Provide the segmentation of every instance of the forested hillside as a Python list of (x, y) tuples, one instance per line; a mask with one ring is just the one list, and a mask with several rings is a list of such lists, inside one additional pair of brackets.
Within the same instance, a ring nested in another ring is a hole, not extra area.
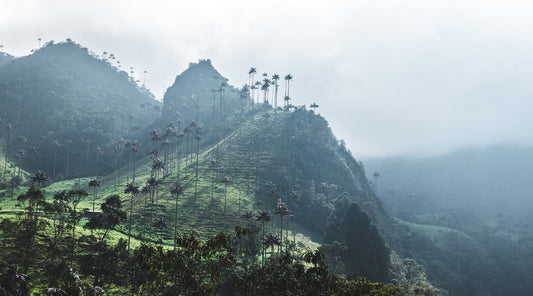
[[(191, 63), (166, 93), (162, 116), (156, 118), (150, 96), (124, 73), (111, 66), (107, 58), (95, 58), (77, 44), (68, 42), (63, 44), (49, 44), (32, 55), (8, 64), (0, 73), (40, 73), (33, 66), (52, 67), (65, 75), (61, 80), (44, 79), (46, 75), (32, 74), (38, 87), (21, 78), (7, 84), (3, 105), (12, 109), (3, 144), (6, 158), (4, 178), (18, 178), (19, 182), (5, 182), (0, 192), (1, 208), (5, 215), (0, 230), (4, 255), (0, 263), (6, 277), (0, 279), (6, 289), (34, 292), (53, 287), (72, 294), (82, 288), (96, 293), (102, 289), (119, 295), (130, 289), (144, 294), (192, 291), (210, 294), (257, 294), (259, 287), (265, 291), (293, 291), (294, 287), (324, 289), (325, 294), (394, 295), (396, 288), (370, 284), (364, 280), (344, 281), (344, 276), (360, 275), (376, 281), (395, 282), (406, 294), (435, 293), (420, 266), (391, 252), (390, 243), (406, 234), (385, 210), (365, 176), (363, 167), (334, 135), (324, 118), (303, 106), (294, 107), (286, 94), (284, 107), (275, 107), (279, 75), (273, 76), (274, 85), (265, 75), (260, 87), (238, 89), (229, 85), (208, 60)], [(33, 158), (14, 159), (12, 151), (24, 145), (40, 147), (56, 137), (49, 149), (40, 148)], [(213, 274), (194, 284), (190, 278), (181, 278), (183, 271), (179, 264), (197, 264), (199, 274)], [(280, 286), (278, 279), (267, 276), (284, 272), (295, 284)], [(99, 67), (105, 70), (105, 82), (96, 75), (84, 75)], [(9, 287), (9, 276), (32, 278)], [(63, 69), (79, 58), (71, 78)], [(27, 111), (34, 106), (44, 110), (29, 118)], [(28, 175), (16, 165), (39, 169)], [(13, 140), (26, 130), (25, 140), (15, 145)], [(76, 91), (84, 100), (77, 100), (73, 90), (86, 89), (92, 85), (87, 92)], [(124, 133), (131, 141), (115, 141)], [(269, 86), (277, 90), (269, 94)]]
[(530, 275), (533, 270), (533, 258), (529, 251), (533, 247), (532, 222), (531, 208), (533, 204), (531, 198), (533, 191), (530, 180), (532, 174), (533, 154), (530, 147), (499, 146), (482, 149), (467, 149), (436, 157), (421, 159), (375, 159), (366, 162), (368, 173), (374, 175), (373, 182), (380, 197), (411, 235), (395, 248), (407, 256), (415, 259), (424, 265), (431, 281), (457, 295), (528, 295), (533, 288)]
[(112, 64), (116, 64), (113, 58), (107, 55), (99, 57), (72, 41), (56, 44), (50, 42), (29, 56), (18, 58), (0, 68), (0, 116), (3, 125), (1, 134), (5, 141), (5, 150), (10, 160), (28, 169), (34, 170), (38, 169), (45, 170), (55, 180), (101, 172), (110, 172), (115, 166), (110, 162), (114, 154), (122, 153), (113, 142), (121, 140), (135, 140), (137, 132), (160, 115), (160, 105), (147, 90), (141, 88), (129, 75)]

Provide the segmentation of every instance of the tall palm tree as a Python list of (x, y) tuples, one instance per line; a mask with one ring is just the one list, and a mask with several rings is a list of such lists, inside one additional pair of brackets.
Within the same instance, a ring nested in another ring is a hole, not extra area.
[[(253, 67), (248, 71), (249, 81), (250, 84), (248, 85), (254, 85), (254, 75), (257, 71), (258, 70)], [(252, 99), (253, 101), (253, 96)]]
[[(266, 240), (265, 239), (265, 224), (269, 222), (270, 222), (271, 218), (270, 214), (268, 211), (264, 210), (259, 210), (259, 211), (255, 218), (257, 220), (255, 221), (260, 221), (262, 224), (262, 241)], [(264, 244), (263, 251), (263, 258), (262, 260), (264, 263), (265, 257), (266, 246)]]
[(275, 91), (274, 96), (274, 100), (273, 105), (274, 103), (274, 109), (277, 109), (277, 99), (278, 89), (279, 85), (278, 82), (280, 78), (281, 77), (277, 74), (274, 74), (272, 77), (273, 82), (274, 80)]
[(256, 88), (255, 86), (255, 89), (258, 90), (257, 92), (256, 99), (256, 103), (259, 104), (259, 89), (260, 90), (262, 85), (261, 81), (256, 81), (255, 84)]
[(264, 78), (263, 80), (263, 84), (261, 86), (261, 90), (262, 90), (264, 94), (263, 99), (263, 103), (266, 104), (268, 103), (268, 93), (271, 82), (268, 78)]
[(310, 108), (314, 109), (313, 110), (314, 113), (315, 109), (319, 107), (319, 105), (314, 102), (310, 105)]
[(263, 244), (265, 247), (266, 248), (270, 247), (271, 249), (271, 253), (272, 255), (273, 251), (275, 245), (280, 246), (282, 245), (282, 243), (279, 237), (273, 233), (271, 232), (272, 233), (268, 233), (263, 241)]
[[(180, 182), (178, 181), (177, 180), (171, 190), (171, 194), (174, 195), (176, 200), (175, 205), (175, 214), (174, 237), (177, 233), (178, 217), (178, 209), (179, 195), (183, 193), (183, 188)], [(174, 250), (176, 247), (176, 240), (174, 240)]]
[(88, 194), (85, 190), (72, 190), (68, 192), (68, 198), (72, 205), (71, 215), (72, 231), (72, 239), (70, 263), (72, 267), (74, 255), (75, 241), (75, 231), (77, 223), (79, 220), (76, 209), (78, 204), (89, 195)]
[(40, 170), (38, 170), (35, 174), (35, 175), (31, 177), (31, 180), (32, 184), (33, 184), (37, 183), (42, 189), (43, 185), (44, 185), (49, 182), (49, 178), (46, 175), (46, 173)]
[(217, 162), (218, 162), (216, 158), (214, 158), (210, 160), (212, 174), (211, 183), (211, 200), (213, 200), (214, 196), (214, 184), (216, 179), (215, 178), (215, 174)]
[(286, 93), (285, 95), (289, 97), (290, 97), (290, 81), (294, 80), (293, 79), (293, 76), (291, 74), (287, 74), (284, 78), (286, 82)]
[(196, 206), (197, 201), (197, 197), (198, 189), (197, 191), (198, 183), (199, 163), (199, 143), (201, 139), (202, 141), (202, 127), (200, 126), (198, 126), (196, 130), (196, 134), (195, 139), (197, 141), (196, 154), (196, 161), (195, 180), (195, 194), (194, 192), (195, 200), (195, 208)]
[(127, 184), (125, 189), (124, 192), (126, 194), (131, 194), (130, 203), (129, 225), (128, 230), (128, 250), (130, 250), (131, 229), (132, 225), (132, 218), (133, 204), (133, 200), (140, 192), (138, 185), (137, 187), (133, 182)]
[(283, 220), (285, 217), (291, 213), (289, 211), (285, 204), (280, 200), (282, 199), (278, 199), (277, 205), (274, 213), (280, 216), (280, 237), (281, 243), (280, 248), (281, 252), (283, 248)]
[(133, 141), (130, 145), (130, 151), (133, 155), (133, 160), (132, 179), (132, 183), (135, 184), (135, 171), (136, 155), (140, 150), (141, 147), (138, 141)]
[(147, 186), (142, 187), (141, 192), (144, 196), (145, 201), (144, 202), (143, 222), (143, 231), (142, 238), (145, 239), (146, 235), (146, 230), (147, 232), (146, 225), (148, 224), (146, 220), (148, 216), (149, 208), (148, 201), (148, 197), (151, 190), (148, 184)]
[(120, 138), (120, 139), (113, 143), (113, 148), (114, 146), (113, 153), (115, 157), (115, 167), (116, 173), (115, 182), (115, 186), (119, 186), (120, 182), (120, 168), (119, 164), (120, 158), (120, 152), (122, 149), (125, 143), (124, 139), (122, 138)]
[(100, 181), (97, 179), (95, 178), (89, 182), (88, 186), (91, 188), (93, 188), (93, 205), (92, 210), (94, 214), (95, 208), (95, 202), (97, 198), (98, 189), (100, 186)]
[(4, 183), (6, 180), (7, 165), (8, 161), (7, 158), (9, 151), (9, 143), (11, 131), (13, 128), (14, 127), (10, 124), (7, 124), (5, 128), (5, 129), (7, 133), (7, 137), (5, 146), (4, 161), (5, 162), (4, 169)]

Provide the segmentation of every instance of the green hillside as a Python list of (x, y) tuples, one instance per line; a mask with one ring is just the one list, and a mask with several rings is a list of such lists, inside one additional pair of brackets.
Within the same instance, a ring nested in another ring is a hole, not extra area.
[[(324, 235), (329, 233), (327, 243), (320, 251), (325, 253), (333, 271), (348, 276), (354, 272), (378, 281), (395, 281), (408, 294), (416, 294), (411, 286), (431, 294), (433, 290), (420, 266), (389, 252), (393, 241), (402, 239), (407, 231), (387, 213), (365, 176), (364, 168), (334, 135), (324, 118), (304, 106), (273, 109), (269, 104), (251, 102), (246, 88), (240, 89), (227, 85), (208, 60), (202, 60), (181, 74), (166, 94), (162, 117), (139, 128), (133, 139), (139, 141), (118, 143), (116, 151), (86, 158), (98, 170), (95, 174), (79, 172), (78, 176), (43, 185), (44, 192), (36, 189), (27, 176), (19, 187), (7, 185), (0, 193), (0, 206), (5, 215), (17, 214), (15, 223), (5, 220), (3, 231), (9, 234), (19, 224), (33, 243), (31, 250), (42, 248), (55, 252), (55, 242), (62, 248), (56, 255), (58, 261), (78, 269), (92, 285), (105, 284), (107, 290), (126, 285), (117, 279), (102, 280), (93, 260), (107, 254), (130, 256), (130, 252), (124, 253), (125, 243), (117, 238), (126, 236), (164, 250), (171, 250), (178, 242), (175, 234), (197, 236), (203, 240), (221, 239), (220, 232), (233, 234), (232, 243), (246, 250), (238, 264), (275, 264), (276, 257), (286, 263), (282, 250), (290, 251), (300, 260), (322, 244)], [(85, 146), (72, 145), (71, 158), (57, 147), (47, 156), (68, 161), (79, 156), (91, 156), (92, 142)], [(66, 121), (63, 128), (75, 134), (72, 138), (82, 137), (84, 132), (76, 129), (76, 121)], [(58, 46), (69, 54), (86, 51), (75, 44), (67, 43)], [(45, 258), (22, 252), (22, 259), (44, 263)], [(20, 265), (37, 276), (43, 269), (33, 269), (27, 260)], [(96, 140), (111, 139), (111, 133), (95, 133)], [(43, 224), (40, 238), (35, 239), (37, 221)], [(15, 242), (4, 236), (6, 246), (17, 246)], [(101, 120), (95, 112), (85, 114), (93, 120)], [(128, 126), (145, 120), (134, 116)], [(141, 246), (134, 252), (154, 252)], [(4, 151), (12, 152), (14, 148), (5, 144)], [(36, 166), (43, 165), (41, 156), (37, 157)], [(40, 194), (45, 199), (32, 203)], [(7, 247), (14, 255), (21, 251)], [(95, 60), (107, 67), (106, 60)], [(12, 140), (15, 132), (6, 133)], [(240, 266), (233, 271), (239, 273), (243, 270)], [(56, 108), (54, 112), (63, 112), (63, 108)], [(28, 135), (28, 144), (35, 140)], [(215, 91), (202, 95), (210, 88)], [(46, 266), (48, 273), (53, 266)], [(62, 232), (64, 226), (69, 232)]]
[[(114, 167), (109, 161), (117, 152), (113, 143), (121, 138), (135, 141), (137, 130), (144, 128), (159, 115), (159, 111), (154, 111), (154, 107), (161, 108), (159, 104), (148, 91), (138, 86), (127, 73), (112, 65), (113, 61), (106, 56), (98, 57), (79, 45), (70, 41), (56, 44), (50, 42), (29, 56), (18, 58), (0, 68), (0, 117), (2, 121), (1, 135), (5, 138), (10, 137), (7, 154), (11, 160), (15, 162), (15, 154), (22, 149), (26, 152), (26, 156), (16, 160), (17, 164), (31, 170), (46, 170), (48, 174), (56, 180), (71, 177), (112, 171)], [(8, 124), (11, 128), (6, 130)]]

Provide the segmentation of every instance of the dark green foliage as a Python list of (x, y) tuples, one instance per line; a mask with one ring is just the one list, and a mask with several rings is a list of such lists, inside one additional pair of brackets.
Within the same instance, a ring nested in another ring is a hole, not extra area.
[(110, 230), (112, 230), (121, 222), (126, 221), (126, 212), (122, 210), (122, 206), (120, 196), (116, 195), (112, 195), (107, 198), (104, 203), (102, 203), (101, 207), (102, 213), (94, 213), (90, 220), (85, 226), (86, 228), (93, 229), (99, 228), (105, 230), (100, 240), (103, 241)]
[[(133, 277), (134, 289), (141, 295), (218, 295), (359, 295), (395, 295), (399, 292), (398, 288), (378, 283), (372, 283), (362, 278), (348, 280), (331, 274), (324, 262), (324, 254), (320, 251), (308, 251), (303, 258), (293, 257), (290, 252), (284, 252), (269, 259), (265, 266), (251, 265), (242, 260), (242, 256), (247, 253), (245, 249), (236, 248), (230, 235), (218, 234), (204, 242), (200, 241), (194, 234), (177, 234), (178, 249), (174, 250), (164, 250), (163, 248), (144, 245), (134, 251), (132, 262), (134, 269)], [(304, 263), (311, 264), (311, 267), (306, 267)]]
[[(315, 251), (307, 251), (302, 258), (295, 258), (288, 252), (284, 252), (269, 259), (264, 267), (254, 266), (251, 269), (236, 277), (233, 282), (240, 296), (241, 295), (359, 295), (364, 296), (378, 295), (382, 296), (391, 295), (395, 295), (399, 292), (398, 288), (380, 283), (373, 283), (363, 278), (357, 277), (352, 280), (347, 280), (342, 277), (336, 276), (330, 272), (324, 260), (324, 254), (319, 250)], [(305, 267), (304, 262), (313, 266)]]
[(324, 237), (324, 242), (328, 243), (337, 242), (343, 242), (345, 249), (341, 251), (340, 256), (344, 264), (344, 272), (347, 274), (359, 274), (372, 280), (381, 281), (386, 281), (388, 278), (388, 269), (390, 265), (389, 251), (385, 244), (383, 239), (376, 228), (372, 223), (368, 215), (361, 210), (357, 203), (350, 202), (346, 194), (342, 194), (338, 199), (335, 205), (335, 209), (328, 222)]
[(134, 134), (132, 118), (143, 124), (149, 124), (157, 115), (150, 106), (159, 104), (149, 93), (141, 89), (129, 78), (127, 73), (112, 67), (107, 60), (99, 59), (77, 44), (70, 42), (55, 44), (49, 43), (31, 55), (16, 59), (0, 68), (0, 116), (4, 123), (14, 125), (12, 140), (24, 135), (26, 142), (12, 141), (8, 157), (13, 158), (14, 152), (22, 148), (26, 150), (33, 146), (38, 148), (38, 157), (34, 153), (16, 161), (28, 168), (46, 170), (49, 176), (57, 180), (66, 177), (68, 170), (70, 177), (103, 172), (109, 172), (112, 168), (112, 141), (121, 137), (133, 138)]

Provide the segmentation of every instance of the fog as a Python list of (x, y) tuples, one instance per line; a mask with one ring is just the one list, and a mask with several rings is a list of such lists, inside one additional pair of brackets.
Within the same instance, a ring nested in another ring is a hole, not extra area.
[(175, 78), (188, 64), (201, 58), (210, 58), (217, 69), (237, 87), (248, 82), (248, 69), (255, 66), (260, 74), (293, 74), (291, 94), (295, 105), (320, 104), (318, 111), (328, 119), (338, 137), (344, 139), (356, 158), (387, 156), (428, 156), (441, 154), (464, 147), (477, 147), (503, 143), (528, 144), (533, 143), (532, 120), (530, 115), (532, 87), (529, 81), (533, 70), (532, 4), (525, 1), (330, 1), (276, 1), (260, 2), (238, 1), (201, 1), (189, 2), (161, 1), (148, 5), (143, 1), (92, 1), (88, 2), (54, 1), (7, 1), (0, 3), (0, 43), (4, 46), (2, 50), (18, 56), (26, 55), (48, 40), (62, 41), (69, 37), (98, 54), (106, 51), (114, 54), (125, 68), (133, 67), (137, 78), (147, 85), (160, 100)]

